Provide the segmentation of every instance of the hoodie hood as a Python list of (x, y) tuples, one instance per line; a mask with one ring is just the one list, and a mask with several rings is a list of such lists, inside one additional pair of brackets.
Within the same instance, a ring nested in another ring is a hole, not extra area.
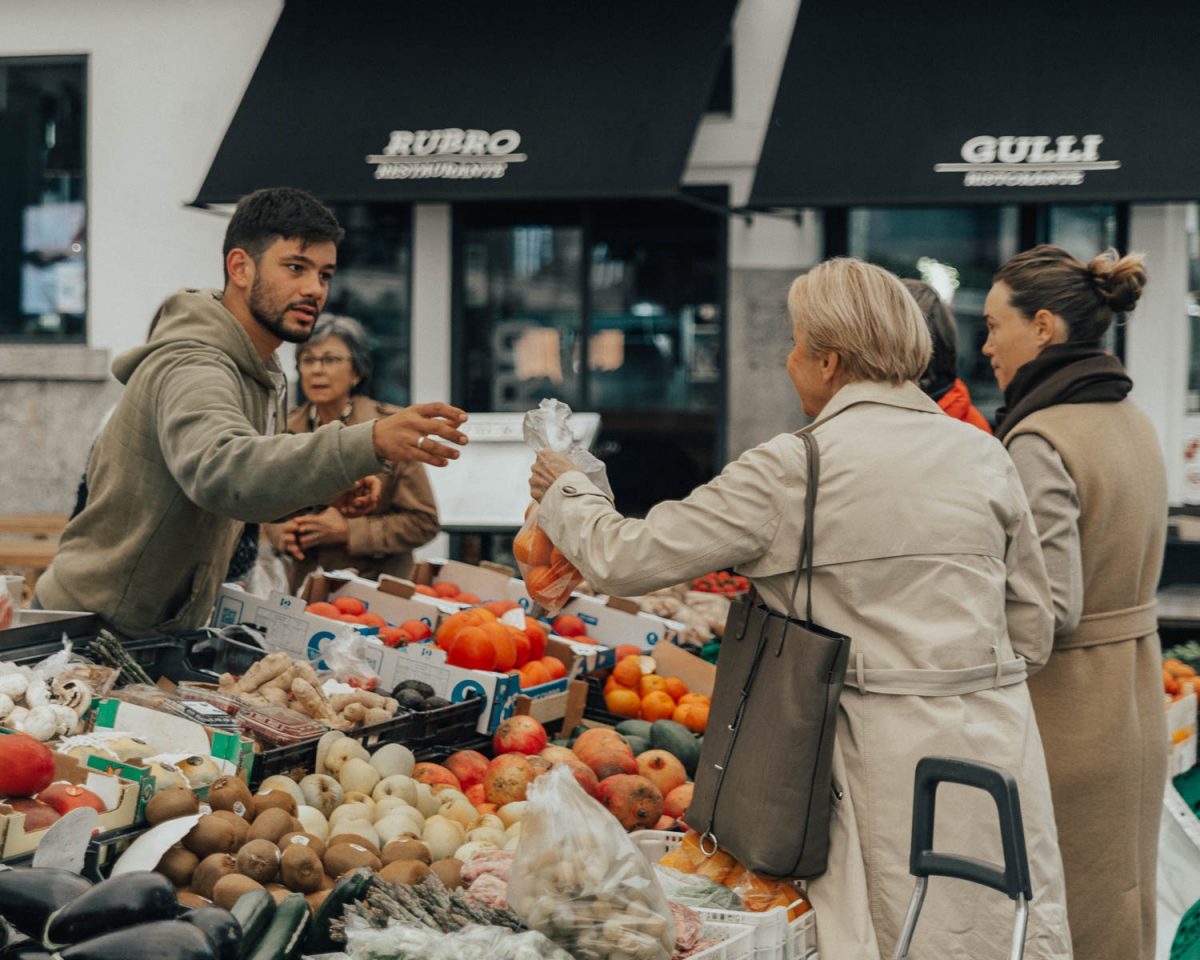
[(122, 384), (127, 383), (134, 372), (147, 358), (159, 351), (183, 342), (212, 346), (229, 356), (243, 374), (259, 382), (268, 389), (274, 388), (269, 371), (279, 369), (274, 356), (267, 363), (261, 359), (243, 326), (222, 303), (222, 291), (213, 289), (203, 290), (187, 289), (168, 297), (158, 309), (153, 333), (147, 343), (118, 356), (113, 362), (112, 373)]

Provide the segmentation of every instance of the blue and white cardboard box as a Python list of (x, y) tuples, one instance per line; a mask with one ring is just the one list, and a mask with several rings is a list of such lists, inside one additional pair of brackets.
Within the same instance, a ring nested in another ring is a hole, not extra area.
[(633, 601), (614, 597), (592, 597), (575, 593), (560, 613), (577, 615), (587, 627), (587, 635), (599, 643), (594, 671), (615, 665), (615, 647), (627, 644), (639, 646), (644, 652), (651, 653), (658, 644), (675, 642), (683, 628), (682, 624), (642, 612)]

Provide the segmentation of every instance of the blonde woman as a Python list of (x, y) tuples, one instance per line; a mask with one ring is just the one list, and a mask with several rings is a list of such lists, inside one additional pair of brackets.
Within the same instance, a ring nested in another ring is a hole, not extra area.
[[(1020, 477), (1000, 444), (982, 431), (946, 416), (915, 383), (930, 361), (931, 341), (924, 317), (897, 277), (853, 258), (823, 263), (793, 283), (788, 300), (794, 346), (785, 363), (821, 452), (814, 572), (814, 611), (821, 625), (852, 637), (850, 665), (839, 714), (833, 773), (844, 793), (833, 812), (828, 873), (809, 884), (822, 957), (869, 960), (891, 956), (913, 888), (908, 868), (913, 776), (917, 760), (931, 753), (983, 759), (1011, 770), (1019, 784), (1034, 892), (1025, 955), (1028, 960), (1071, 957), (1059, 854), (1043, 751), (1025, 680), (1050, 654), (1053, 621), (1048, 580)], [(540, 452), (530, 483), (546, 534), (599, 590), (618, 595), (637, 595), (725, 566), (747, 574), (770, 607), (784, 613), (796, 580), (806, 484), (805, 447), (797, 435), (785, 434), (749, 451), (683, 501), (658, 504), (643, 520), (628, 519), (564, 457)], [(913, 956), (978, 960), (1000, 955), (1011, 931), (1013, 904), (993, 890), (934, 878), (912, 949)], [(1001, 860), (995, 807), (984, 795), (950, 787), (939, 795), (937, 843), (948, 852)], [(798, 773), (780, 756), (780, 780)]]

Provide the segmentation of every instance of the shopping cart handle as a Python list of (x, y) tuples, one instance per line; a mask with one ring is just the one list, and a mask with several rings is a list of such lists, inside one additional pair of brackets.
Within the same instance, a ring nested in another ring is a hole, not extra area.
[[(1013, 899), (1033, 900), (1017, 784), (1009, 772), (993, 765), (949, 757), (925, 757), (918, 762), (915, 777), (910, 871), (915, 877), (945, 876), (979, 883), (1006, 894)], [(934, 825), (937, 787), (942, 783), (952, 783), (979, 788), (990, 794), (997, 806), (1005, 862), (1003, 867), (970, 857), (936, 853), (933, 849)]]

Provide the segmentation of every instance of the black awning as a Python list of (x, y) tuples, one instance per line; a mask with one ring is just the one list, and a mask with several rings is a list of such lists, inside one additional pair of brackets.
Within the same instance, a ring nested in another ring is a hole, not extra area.
[(959, 0), (910, 0), (888, 3), (841, 0), (802, 0), (750, 201), (753, 206), (1159, 201), (1193, 199), (1200, 194), (1200, 112), (1195, 54), (1200, 28), (1200, 3), (1171, 0), (1008, 0), (1004, 3), (964, 3)]
[(678, 191), (684, 164), (717, 69), (736, 0), (605, 0), (601, 3), (529, 0), (501, 3), (490, 0), (331, 4), (305, 0), (288, 0), (195, 203), (229, 203), (255, 188), (284, 184), (308, 189), (326, 201), (392, 201), (665, 196)]

